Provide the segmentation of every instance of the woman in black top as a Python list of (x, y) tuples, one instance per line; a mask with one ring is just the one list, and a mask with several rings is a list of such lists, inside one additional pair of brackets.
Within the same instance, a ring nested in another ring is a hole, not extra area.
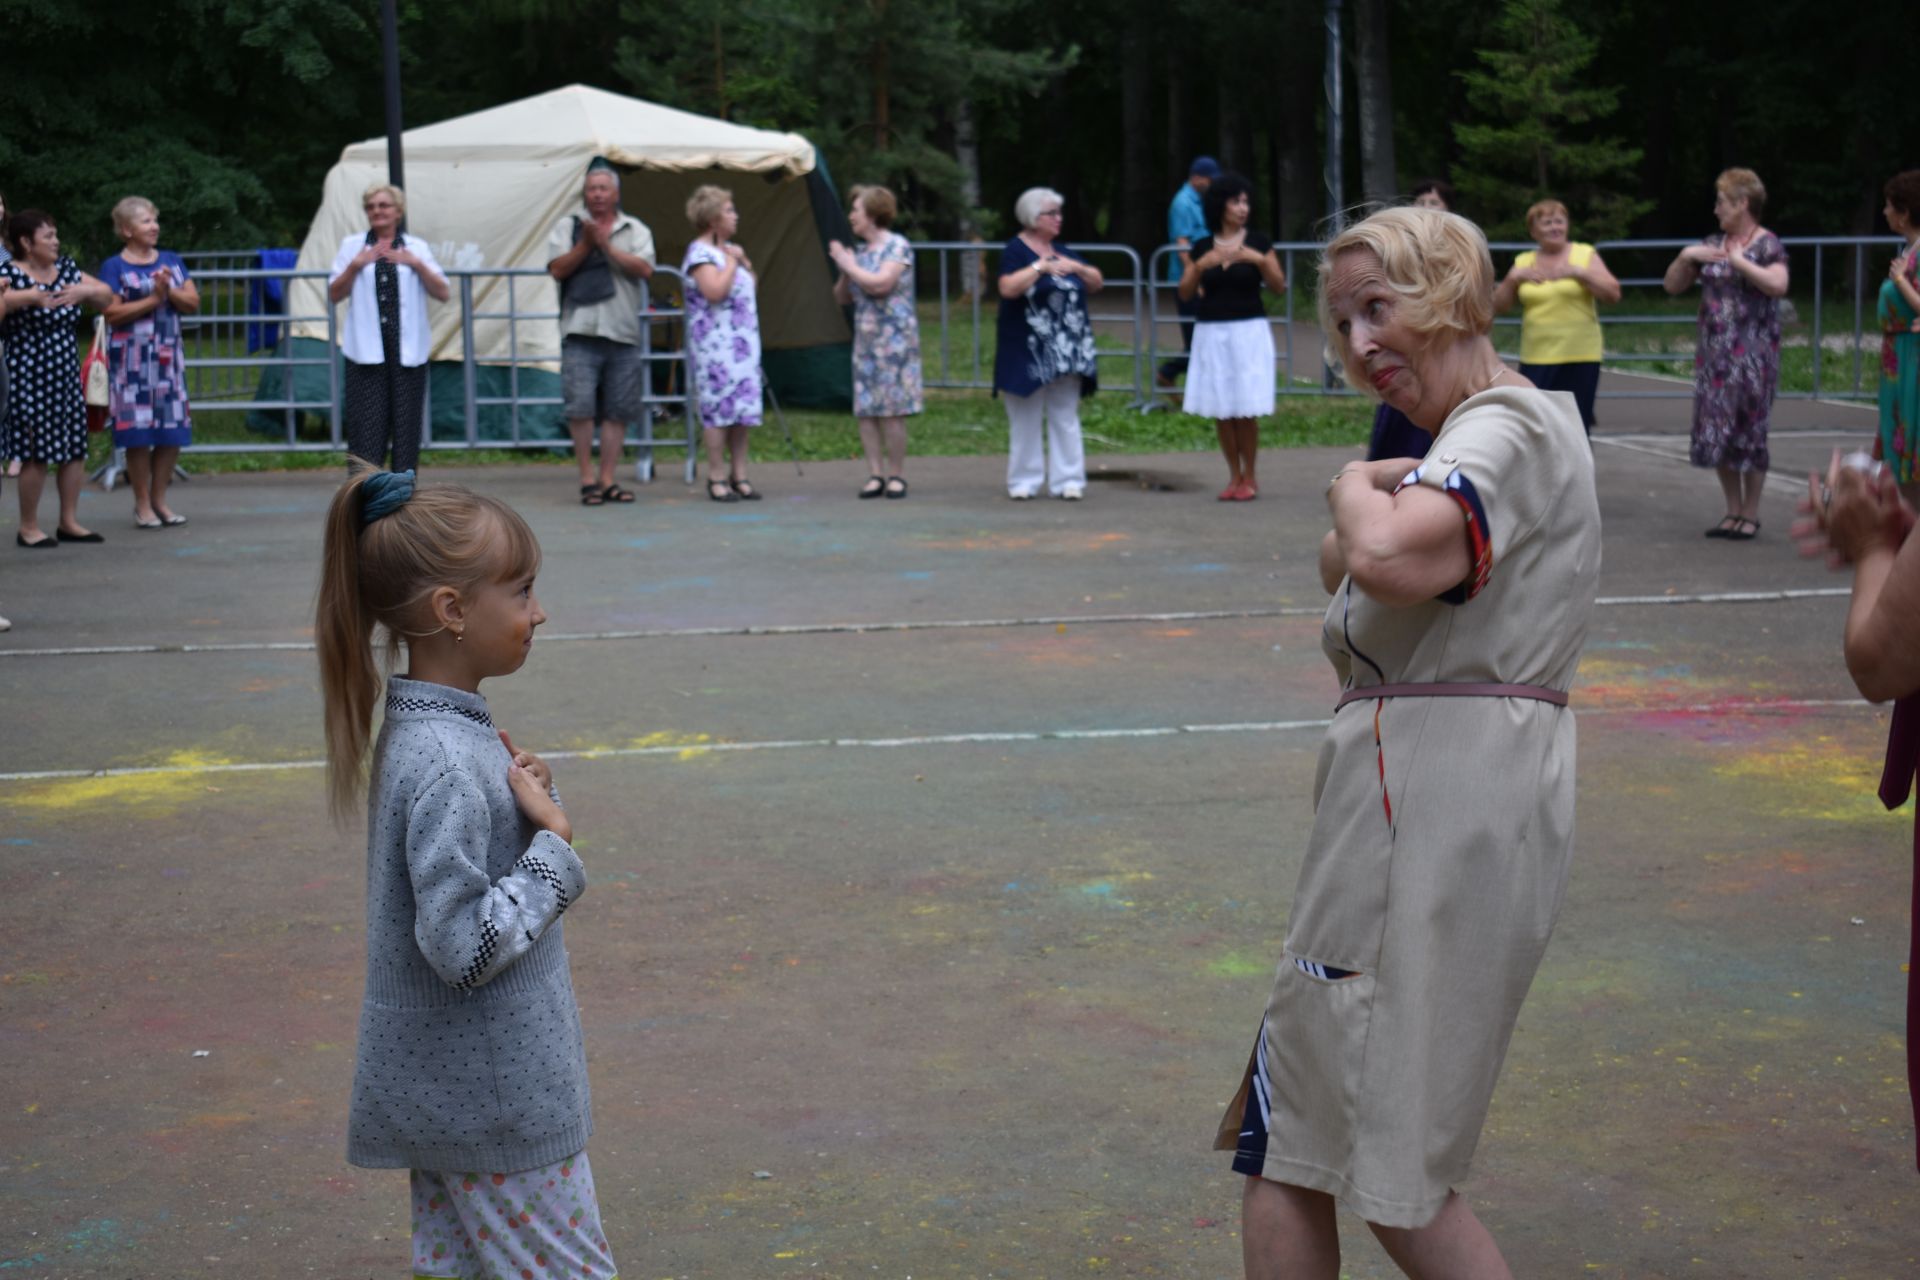
[(1221, 447), (1230, 467), (1229, 485), (1218, 495), (1221, 501), (1248, 501), (1258, 496), (1255, 468), (1260, 416), (1271, 415), (1275, 406), (1275, 349), (1261, 293), (1263, 286), (1277, 293), (1286, 289), (1285, 275), (1269, 239), (1249, 230), (1251, 184), (1240, 174), (1228, 172), (1215, 178), (1202, 200), (1211, 234), (1192, 244), (1178, 291), (1183, 302), (1195, 302), (1195, 328), (1183, 405), (1184, 412), (1215, 419)]

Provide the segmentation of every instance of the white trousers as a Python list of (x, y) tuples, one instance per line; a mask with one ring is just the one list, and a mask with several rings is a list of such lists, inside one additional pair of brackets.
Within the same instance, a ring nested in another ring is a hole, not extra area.
[[(1050, 495), (1058, 496), (1067, 485), (1085, 487), (1086, 473), (1078, 408), (1081, 392), (1081, 377), (1075, 373), (1051, 380), (1029, 397), (1003, 393), (1009, 419), (1010, 445), (1007, 481), (1009, 492), (1038, 491), (1044, 483)], [(1045, 424), (1046, 454), (1043, 465), (1042, 445), (1043, 419)]]

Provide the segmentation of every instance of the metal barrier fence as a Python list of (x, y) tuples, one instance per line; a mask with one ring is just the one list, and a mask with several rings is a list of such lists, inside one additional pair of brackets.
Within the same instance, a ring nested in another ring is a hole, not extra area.
[[(342, 374), (338, 344), (338, 306), (330, 303), (318, 314), (276, 312), (266, 308), (254, 290), (257, 283), (277, 281), (290, 293), (294, 281), (313, 281), (325, 291), (326, 271), (271, 271), (228, 264), (257, 261), (254, 254), (182, 254), (202, 294), (201, 311), (181, 318), (194, 402), (225, 410), (280, 417), (280, 439), (195, 444), (195, 452), (337, 452), (346, 448), (340, 417)], [(522, 371), (530, 367), (558, 368), (555, 357), (523, 350), (522, 324), (557, 325), (557, 309), (522, 309), (519, 279), (546, 277), (536, 268), (447, 269), (460, 312), (463, 431), (455, 438), (433, 436), (432, 382), (429, 378), (421, 447), (428, 450), (556, 448), (569, 442), (552, 436), (526, 437), (523, 414), (545, 410), (559, 417), (562, 396), (523, 387)], [(651, 478), (655, 448), (684, 449), (686, 483), (694, 480), (700, 439), (696, 404), (689, 398), (683, 308), (651, 294), (641, 323), (642, 418), (628, 427), (627, 446), (638, 449), (637, 475)], [(505, 321), (507, 355), (482, 358), (474, 346), (477, 323)], [(290, 331), (295, 324), (324, 328), (325, 353), (301, 356)], [(488, 281), (504, 282), (505, 309), (479, 310), (476, 295)], [(503, 409), (509, 429), (504, 437), (481, 435), (482, 412)], [(484, 370), (505, 370), (507, 394), (483, 394), (481, 383)], [(325, 440), (302, 438), (300, 419), (308, 413), (326, 422)], [(685, 283), (676, 269), (660, 266), (653, 278), (680, 293)], [(298, 371), (318, 367), (327, 369), (324, 394)], [(685, 427), (672, 435), (656, 435), (655, 426), (678, 415)]]
[[(202, 291), (202, 311), (183, 320), (195, 400), (219, 408), (280, 417), (281, 439), (195, 445), (202, 452), (342, 450), (337, 306), (309, 316), (271, 313), (259, 303), (254, 286), (263, 281), (325, 280), (325, 271), (259, 271), (253, 252), (182, 253)], [(523, 385), (525, 369), (554, 366), (553, 356), (527, 353), (520, 326), (556, 324), (556, 310), (523, 308), (524, 280), (545, 278), (538, 268), (448, 269), (461, 317), (462, 432), (434, 439), (430, 390), (424, 449), (555, 448), (567, 442), (551, 437), (525, 438), (523, 414), (560, 411), (559, 395)], [(1870, 400), (1877, 395), (1877, 330), (1867, 330), (1885, 264), (1902, 243), (1895, 237), (1784, 237), (1798, 297), (1782, 358), (1794, 360), (1793, 388), (1779, 391), (1780, 398)], [(914, 241), (924, 383), (930, 388), (989, 389), (998, 306), (996, 245), (971, 241)], [(1072, 245), (1107, 277), (1091, 304), (1105, 386), (1129, 389), (1140, 409), (1167, 407), (1154, 393), (1155, 372), (1164, 361), (1184, 355), (1168, 261), (1179, 247), (1162, 245), (1143, 261), (1128, 245)], [(1621, 305), (1600, 309), (1606, 365), (1618, 371), (1641, 365), (1668, 382), (1634, 389), (1602, 385), (1601, 399), (1690, 399), (1694, 301), (1667, 302), (1660, 281), (1671, 256), (1691, 240), (1596, 241), (1627, 294)], [(674, 268), (659, 266), (641, 329), (645, 412), (626, 440), (641, 452), (637, 473), (650, 478), (654, 448), (684, 448), (687, 483), (695, 477), (699, 437), (696, 402), (689, 396), (684, 311), (667, 293), (684, 297), (685, 281)], [(1355, 395), (1324, 368), (1318, 330), (1305, 299), (1321, 246), (1317, 241), (1276, 242), (1289, 285), (1272, 317), (1281, 395)], [(257, 351), (263, 325), (323, 327), (327, 352), (302, 357), (288, 340)], [(475, 330), (481, 322), (505, 324), (507, 355), (483, 358), (476, 350)], [(1512, 359), (1520, 320), (1511, 315), (1497, 320), (1496, 344)], [(482, 414), (505, 414), (505, 437), (488, 439), (480, 430)], [(303, 413), (325, 420), (326, 440), (300, 438)], [(300, 370), (325, 366), (324, 392), (308, 377), (304, 394)], [(1495, 243), (1498, 264), (1531, 243)], [(657, 436), (654, 428), (677, 415), (683, 429)], [(505, 297), (479, 309), (487, 285)], [(1652, 306), (1633, 295), (1650, 290), (1663, 302)], [(502, 372), (504, 391), (486, 389)], [(1845, 357), (1836, 378), (1833, 356)]]

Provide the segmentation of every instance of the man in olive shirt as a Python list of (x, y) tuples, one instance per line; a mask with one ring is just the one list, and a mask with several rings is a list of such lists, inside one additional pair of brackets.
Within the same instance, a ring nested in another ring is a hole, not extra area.
[[(603, 156), (594, 158), (585, 175), (581, 206), (556, 224), (550, 236), (548, 270), (560, 287), (561, 366), (564, 407), (579, 469), (581, 501), (586, 505), (633, 501), (633, 494), (614, 482), (628, 423), (641, 416), (645, 369), (639, 353), (641, 311), (646, 301), (644, 283), (654, 271), (655, 251), (651, 230), (620, 208), (620, 176)], [(597, 481), (592, 463), (593, 428), (597, 419), (600, 429), (600, 459)]]

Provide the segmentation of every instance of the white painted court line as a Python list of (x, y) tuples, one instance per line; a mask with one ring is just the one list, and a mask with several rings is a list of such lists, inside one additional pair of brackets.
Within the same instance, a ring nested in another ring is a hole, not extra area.
[[(1253, 609), (1093, 615), (1066, 615), (981, 619), (944, 619), (694, 628), (612, 630), (541, 635), (539, 644), (661, 639), (791, 636), (1040, 627), (1254, 620), (1289, 617), (1319, 617), (1326, 611), (1323, 605)], [(313, 642), (233, 642), (229, 643), (139, 644), (0, 649), (0, 658), (313, 651)], [(1849, 596), (1849, 587), (1641, 596), (1598, 597), (1600, 607), (1645, 605), (1738, 604)]]
[[(1656, 448), (1636, 442), (1646, 437), (1608, 436), (1592, 436), (1593, 444), (1606, 444), (1615, 448), (1657, 457), (1680, 464), (1691, 465), (1690, 457), (1685, 448), (1678, 450)], [(1805, 492), (1806, 484), (1804, 477), (1794, 478), (1779, 472), (1768, 472), (1763, 483), (1778, 493), (1798, 495)], [(1666, 437), (1677, 440), (1681, 437)]]
[[(692, 742), (677, 744), (542, 753), (548, 761), (615, 759), (814, 749), (884, 749), (1052, 742), (1074, 742), (1174, 737), (1193, 734), (1280, 733), (1324, 729), (1332, 723), (1329, 718), (1099, 729), (1095, 728), (961, 733), (880, 738), (821, 738), (786, 740)], [(325, 768), (323, 760), (292, 760), (189, 765), (29, 771), (0, 773), (0, 783), (129, 777), (176, 776), (184, 778), (271, 771), (310, 771)], [(1767, 715), (1784, 711), (1871, 707), (1864, 699), (1789, 699), (1736, 703), (1628, 706), (1576, 709), (1582, 717), (1650, 713), (1728, 716)]]

